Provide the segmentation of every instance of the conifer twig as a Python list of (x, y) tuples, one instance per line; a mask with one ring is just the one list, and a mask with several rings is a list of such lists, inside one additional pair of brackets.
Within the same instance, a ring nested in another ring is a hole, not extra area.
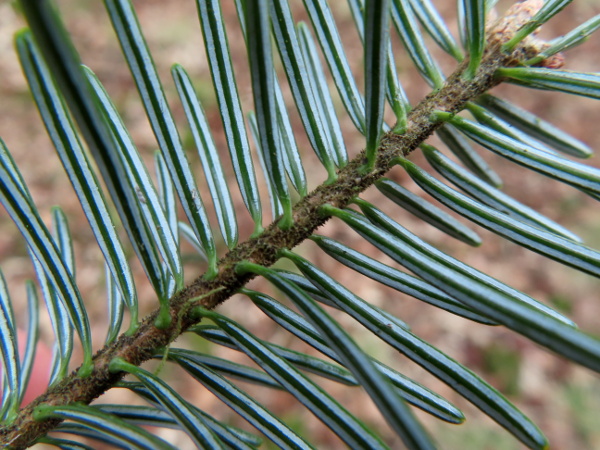
[[(2, 448), (21, 449), (29, 446), (60, 423), (56, 418), (38, 422), (34, 417), (35, 408), (40, 405), (64, 405), (76, 402), (88, 404), (116, 384), (124, 375), (109, 372), (109, 364), (116, 356), (138, 366), (151, 358), (157, 348), (168, 346), (184, 331), (200, 320), (189, 312), (196, 306), (213, 309), (229, 298), (253, 277), (235, 274), (235, 265), (242, 261), (248, 261), (268, 267), (277, 261), (280, 248), (291, 249), (312, 235), (314, 231), (329, 219), (320, 213), (321, 206), (327, 204), (343, 209), (357, 196), (390, 170), (394, 158), (407, 156), (429, 137), (443, 123), (432, 120), (433, 111), (442, 111), (454, 114), (462, 110), (467, 102), (474, 99), (501, 82), (495, 75), (497, 68), (515, 65), (531, 56), (539, 43), (526, 40), (507, 55), (500, 49), (533, 13), (531, 9), (518, 14), (511, 8), (505, 17), (492, 26), (488, 34), (488, 44), (481, 63), (474, 76), (468, 80), (462, 76), (469, 63), (466, 59), (446, 81), (442, 88), (431, 93), (409, 113), (405, 132), (400, 135), (389, 132), (382, 137), (377, 153), (374, 169), (365, 175), (360, 169), (366, 164), (364, 150), (342, 169), (334, 183), (319, 186), (292, 208), (294, 222), (290, 229), (283, 230), (274, 223), (261, 234), (238, 245), (219, 261), (217, 277), (209, 281), (200, 277), (174, 295), (170, 301), (171, 326), (165, 329), (158, 329), (154, 325), (158, 309), (145, 318), (136, 333), (130, 336), (123, 334), (111, 344), (98, 351), (93, 360), (94, 368), (91, 375), (81, 379), (75, 372), (59, 382), (19, 412), (17, 418), (9, 425), (0, 429), (0, 444)], [(521, 9), (526, 1), (517, 4)]]

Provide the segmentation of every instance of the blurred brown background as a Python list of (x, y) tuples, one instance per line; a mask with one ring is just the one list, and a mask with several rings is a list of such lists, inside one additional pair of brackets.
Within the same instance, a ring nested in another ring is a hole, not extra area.
[[(362, 297), (398, 315), (412, 327), (413, 332), (478, 373), (505, 394), (542, 428), (554, 449), (600, 449), (600, 382), (597, 376), (547, 352), (507, 330), (476, 325), (365, 280), (336, 263), (309, 243), (297, 250)], [(8, 1), (0, 3), (0, 134), (20, 168), (43, 218), (49, 223), (49, 208), (58, 203), (67, 213), (75, 243), (78, 284), (88, 305), (98, 348), (105, 335), (106, 314), (102, 257), (32, 102), (12, 46), (13, 33), (25, 24)], [(447, 237), (382, 198), (374, 189), (364, 195), (408, 228), (459, 259), (564, 312), (589, 333), (600, 335), (599, 281), (555, 263), (471, 225), (485, 240), (477, 251)], [(206, 189), (194, 145), (169, 73), (171, 63), (180, 63), (191, 73), (225, 161), (227, 153), (193, 0), (145, 1), (134, 2), (197, 177), (202, 191)], [(66, 0), (57, 2), (84, 63), (95, 71), (117, 104), (142, 155), (151, 166), (156, 143), (101, 2)], [(371, 354), (445, 396), (463, 410), (468, 421), (460, 427), (445, 424), (416, 411), (443, 449), (522, 449), (517, 441), (446, 386), (342, 315), (340, 321)], [(482, 155), (503, 178), (506, 192), (579, 234), (591, 247), (600, 247), (600, 209), (597, 203), (573, 189), (518, 167), (483, 150)], [(525, 89), (506, 84), (495, 91), (566, 130), (595, 149), (600, 148), (600, 104), (589, 99)], [(4, 209), (0, 209), (0, 265), (7, 279), (21, 324), (25, 324), (23, 280), (34, 277), (24, 243)], [(342, 444), (289, 396), (248, 386), (250, 392), (291, 423), (301, 434), (311, 436), (318, 448), (343, 448)], [(230, 299), (219, 311), (236, 318), (261, 337), (301, 350), (307, 350), (253, 307), (245, 297)], [(394, 449), (401, 446), (368, 399), (357, 390), (322, 382), (346, 407), (377, 428)], [(246, 112), (252, 108), (246, 56), (232, 0), (223, 0), (223, 11), (230, 27), (231, 50)], [(203, 388), (190, 382), (177, 371), (169, 369), (173, 384), (191, 400), (220, 419), (251, 429)], [(362, 87), (362, 52), (346, 2), (331, 2), (358, 84)], [(600, 6), (596, 0), (578, 0), (544, 28), (542, 35), (551, 39), (600, 12)], [(395, 56), (402, 82), (413, 104), (429, 92), (394, 35)], [(582, 71), (600, 70), (600, 34), (567, 54), (566, 69)], [(292, 106), (291, 111), (311, 188), (322, 182), (325, 176), (305, 137)], [(390, 262), (341, 224), (332, 220), (320, 231), (383, 261)], [(365, 142), (344, 114), (335, 94), (349, 155), (360, 150)], [(142, 311), (149, 312), (157, 303), (137, 262), (131, 261), (139, 281), (138, 288)], [(234, 193), (242, 240), (248, 237), (253, 227), (238, 194)], [(438, 7), (456, 36), (455, 2), (437, 1)], [(399, 169), (389, 175), (414, 192), (422, 193)], [(190, 257), (185, 271), (188, 280), (202, 273), (202, 266)], [(163, 436), (185, 449), (192, 445), (184, 438), (166, 430)], [(49, 321), (42, 317), (42, 337), (47, 343), (53, 340)], [(434, 51), (448, 75), (455, 64), (444, 55)], [(234, 352), (210, 349), (223, 357), (247, 361)], [(292, 0), (297, 19), (305, 19), (300, 1)], [(175, 345), (198, 346), (200, 341), (184, 337)], [(599, 167), (597, 156), (587, 163)], [(202, 198), (211, 210), (207, 192)], [(226, 163), (225, 171), (232, 176), (232, 168)], [(269, 290), (262, 282), (252, 286)], [(102, 401), (118, 398), (108, 394)], [(262, 206), (268, 212), (266, 195)], [(411, 158), (423, 162), (417, 153)], [(500, 12), (508, 3), (500, 2)]]

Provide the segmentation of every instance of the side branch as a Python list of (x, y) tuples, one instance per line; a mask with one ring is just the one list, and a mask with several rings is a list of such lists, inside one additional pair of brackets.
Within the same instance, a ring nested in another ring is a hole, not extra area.
[(490, 44), (475, 76), (467, 82), (462, 75), (469, 62), (465, 60), (448, 79), (441, 89), (431, 93), (410, 112), (405, 133), (401, 135), (389, 133), (383, 136), (379, 146), (374, 170), (364, 176), (359, 169), (366, 163), (363, 151), (340, 171), (335, 183), (318, 187), (295, 206), (293, 212), (294, 225), (288, 230), (281, 230), (276, 223), (272, 224), (259, 236), (241, 243), (220, 260), (218, 277), (210, 281), (199, 278), (173, 296), (170, 302), (171, 326), (166, 329), (157, 329), (154, 325), (158, 309), (145, 318), (136, 333), (131, 336), (122, 335), (115, 342), (99, 351), (94, 357), (94, 368), (90, 376), (81, 379), (74, 372), (23, 409), (12, 423), (0, 430), (0, 444), (1, 448), (22, 449), (31, 445), (40, 437), (58, 425), (59, 420), (36, 421), (33, 414), (36, 407), (42, 404), (53, 405), (64, 405), (76, 402), (88, 404), (113, 386), (124, 375), (111, 373), (107, 368), (114, 357), (119, 357), (137, 366), (151, 358), (156, 349), (167, 346), (198, 320), (189, 313), (191, 306), (199, 305), (211, 310), (229, 298), (254, 276), (248, 275), (240, 276), (235, 273), (235, 265), (245, 260), (268, 267), (277, 261), (279, 249), (291, 249), (309, 237), (330, 218), (320, 214), (320, 207), (326, 203), (343, 209), (358, 195), (389, 171), (393, 159), (399, 156), (407, 156), (429, 137), (441, 124), (431, 120), (431, 113), (438, 110), (457, 114), (467, 103), (501, 82), (493, 76), (500, 66), (513, 65), (521, 59), (524, 49), (518, 48), (510, 55), (501, 54), (500, 47), (506, 36), (499, 33), (490, 33)]

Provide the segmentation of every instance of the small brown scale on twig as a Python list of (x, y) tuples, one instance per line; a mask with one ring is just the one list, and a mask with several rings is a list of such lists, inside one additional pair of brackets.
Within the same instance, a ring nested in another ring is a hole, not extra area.
[[(544, 4), (544, 0), (524, 0), (516, 3), (508, 9), (505, 15), (497, 21), (490, 20), (491, 24), (488, 28), (488, 41), (491, 43), (495, 42), (502, 43), (506, 42), (541, 9)], [(514, 59), (510, 62), (514, 65), (518, 65), (521, 62), (532, 58), (541, 53), (550, 46), (546, 41), (538, 38), (540, 27), (528, 36), (524, 38), (518, 48), (513, 53)], [(558, 69), (564, 66), (565, 60), (563, 53), (558, 53), (543, 60), (534, 66), (552, 69)]]

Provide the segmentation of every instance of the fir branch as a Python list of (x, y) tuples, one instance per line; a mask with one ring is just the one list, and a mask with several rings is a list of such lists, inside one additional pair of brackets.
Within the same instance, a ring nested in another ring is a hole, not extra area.
[(469, 64), (469, 59), (464, 60), (441, 88), (432, 92), (409, 113), (404, 134), (400, 135), (389, 132), (382, 137), (376, 153), (374, 169), (366, 174), (362, 173), (366, 158), (364, 150), (338, 173), (335, 183), (321, 185), (299, 202), (293, 209), (293, 225), (284, 231), (274, 222), (261, 234), (238, 245), (219, 261), (217, 276), (209, 281), (201, 276), (170, 298), (170, 327), (159, 329), (154, 325), (160, 310), (156, 310), (145, 318), (137, 331), (131, 336), (123, 334), (114, 342), (97, 352), (93, 359), (93, 370), (89, 376), (82, 378), (75, 371), (21, 410), (13, 422), (0, 430), (0, 444), (2, 448), (21, 449), (29, 446), (60, 423), (59, 419), (35, 420), (35, 408), (42, 405), (67, 405), (77, 402), (89, 404), (123, 378), (124, 373), (111, 373), (108, 364), (117, 357), (137, 366), (150, 359), (157, 349), (168, 346), (184, 331), (202, 319), (192, 312), (194, 306), (213, 309), (229, 298), (255, 276), (250, 274), (237, 275), (235, 268), (239, 262), (248, 261), (268, 268), (279, 259), (280, 250), (293, 248), (309, 237), (330, 218), (321, 213), (321, 206), (328, 204), (343, 209), (358, 195), (384, 176), (392, 168), (394, 158), (407, 156), (444, 123), (431, 118), (436, 110), (456, 114), (469, 102), (503, 81), (494, 74), (501, 67), (514, 66), (531, 55), (531, 49), (525, 48), (527, 41), (506, 55), (501, 48), (529, 17), (518, 17), (518, 23), (506, 22), (515, 18), (501, 20), (489, 31), (486, 51), (474, 76), (469, 79), (463, 75)]

